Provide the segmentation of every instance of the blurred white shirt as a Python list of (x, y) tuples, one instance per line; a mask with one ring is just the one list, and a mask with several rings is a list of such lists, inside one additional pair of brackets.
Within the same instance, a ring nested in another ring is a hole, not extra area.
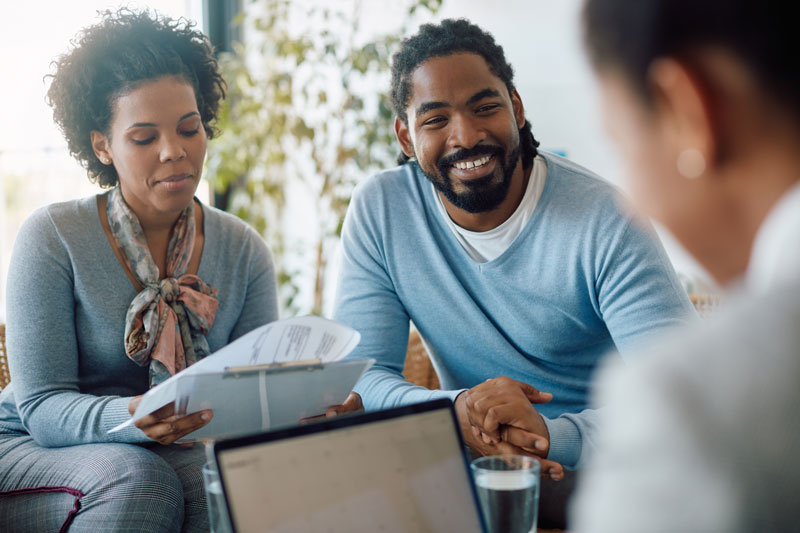
[(742, 292), (726, 302), (726, 308), (702, 323), (673, 335), (651, 349), (652, 353), (625, 366), (608, 365), (597, 380), (596, 404), (607, 406), (595, 456), (588, 462), (572, 505), (570, 532), (740, 531), (798, 531), (798, 495), (800, 491), (800, 426), (795, 418), (800, 410), (800, 186), (796, 186), (782, 198), (759, 229)]
[(785, 194), (771, 211), (763, 223), (755, 239), (746, 275), (747, 290), (753, 293), (763, 293), (776, 285), (797, 279), (800, 275), (800, 184), (797, 184)]

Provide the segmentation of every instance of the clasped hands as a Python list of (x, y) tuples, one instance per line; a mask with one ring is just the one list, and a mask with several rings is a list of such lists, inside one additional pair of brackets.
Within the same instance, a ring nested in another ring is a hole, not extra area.
[(455, 406), (464, 437), (468, 445), (483, 455), (506, 454), (518, 454), (538, 457), (541, 465), (541, 474), (557, 481), (564, 477), (563, 465), (546, 459), (550, 445), (548, 428), (533, 404), (546, 403), (552, 400), (552, 394), (539, 391), (528, 384), (506, 377), (499, 377), (488, 380), (460, 394), (456, 399)]

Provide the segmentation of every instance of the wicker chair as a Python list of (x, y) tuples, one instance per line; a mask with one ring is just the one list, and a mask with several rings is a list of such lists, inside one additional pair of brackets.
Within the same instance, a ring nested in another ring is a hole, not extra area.
[[(410, 334), (403, 374), (408, 382), (431, 389), (438, 389), (440, 386), (438, 378), (422, 342), (418, 332), (413, 328)], [(691, 294), (690, 299), (700, 316), (706, 318), (719, 308), (720, 302), (717, 296), (706, 294)]]
[(406, 380), (416, 385), (422, 386), (432, 390), (440, 388), (438, 377), (434, 369), (423, 344), (420, 336), (416, 329), (412, 329), (410, 333), (403, 373)]
[(5, 325), (0, 323), (0, 391), (10, 382), (10, 376), (9, 372), (5, 341)]

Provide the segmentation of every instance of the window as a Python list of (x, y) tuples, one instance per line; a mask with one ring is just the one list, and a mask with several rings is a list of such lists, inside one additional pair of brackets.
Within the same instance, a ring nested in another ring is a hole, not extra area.
[[(80, 29), (97, 22), (97, 10), (115, 9), (114, 4), (100, 0), (72, 0), (68, 2), (47, 2), (44, 10), (41, 3), (19, 2), (4, 5), (0, 19), (0, 52), (4, 81), (0, 86), (0, 101), (4, 102), (2, 125), (0, 129), (0, 253), (0, 323), (5, 321), (6, 275), (15, 236), (20, 225), (36, 208), (55, 202), (84, 197), (99, 192), (100, 188), (89, 182), (83, 169), (68, 154), (65, 141), (53, 123), (51, 111), (45, 100), (47, 85), (44, 76), (51, 72), (50, 62), (68, 50), (69, 42)], [(150, 9), (172, 17), (184, 16), (195, 21), (201, 12), (200, 0), (151, 0), (147, 5)], [(131, 8), (143, 7), (131, 2)]]

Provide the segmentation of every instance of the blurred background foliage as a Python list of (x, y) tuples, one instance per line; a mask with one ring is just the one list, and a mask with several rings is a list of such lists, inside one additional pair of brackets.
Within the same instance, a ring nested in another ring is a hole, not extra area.
[(247, 6), (236, 18), (242, 42), (234, 43), (233, 52), (220, 54), (220, 63), (229, 91), (217, 125), (223, 134), (209, 146), (206, 175), (215, 190), (215, 204), (250, 223), (267, 240), (275, 255), (283, 316), (323, 312), (330, 292), (325, 285), (335, 282), (329, 274), (353, 186), (375, 172), (394, 166), (398, 152), (393, 127), (394, 119), (389, 100), (390, 66), (391, 55), (412, 24), (431, 19), (440, 9), (443, 0), (406, 0), (398, 31), (378, 36), (362, 28), (364, 7), (360, 1), (324, 2), (291, 2), (287, 0), (258, 0)]

